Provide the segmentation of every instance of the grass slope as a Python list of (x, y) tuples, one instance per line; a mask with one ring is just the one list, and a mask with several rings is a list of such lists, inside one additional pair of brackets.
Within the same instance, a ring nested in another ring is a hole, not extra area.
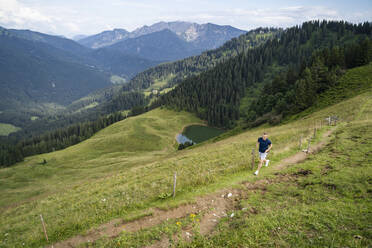
[[(238, 204), (242, 207), (234, 212), (234, 218), (225, 217), (219, 224), (215, 235), (211, 237), (205, 237), (198, 235), (189, 243), (181, 243), (176, 247), (370, 247), (372, 243), (372, 235), (370, 224), (372, 219), (371, 210), (372, 202), (371, 198), (372, 160), (372, 124), (370, 119), (368, 122), (346, 124), (337, 129), (337, 144), (335, 144), (334, 135), (329, 145), (320, 153), (315, 156), (310, 156), (304, 163), (298, 164), (279, 173), (286, 179), (249, 193), (248, 199), (243, 200)], [(264, 178), (271, 179), (278, 177), (271, 175)]]
[(311, 107), (297, 115), (292, 116), (292, 120), (300, 117), (305, 116), (313, 112), (326, 107), (340, 102), (362, 93), (368, 91), (372, 88), (372, 62), (370, 64), (363, 66), (347, 70), (343, 76), (338, 80), (338, 84), (325, 92), (319, 96), (315, 104)]
[[(114, 124), (96, 134), (91, 138), (76, 145), (60, 151), (28, 157), (25, 161), (11, 168), (1, 169), (0, 177), (1, 193), (0, 208), (12, 204), (16, 204), (31, 197), (58, 191), (63, 191), (67, 188), (88, 182), (94, 179), (108, 176), (135, 166), (142, 165), (161, 158), (174, 151), (173, 145), (175, 136), (185, 125), (193, 123), (202, 123), (199, 119), (188, 113), (157, 109), (140, 116), (133, 117)], [(48, 162), (44, 166), (42, 163), (44, 158)]]
[[(57, 152), (35, 156), (16, 166), (0, 170), (0, 192), (2, 197), (0, 203), (3, 209), (0, 215), (0, 238), (0, 247), (20, 247), (24, 242), (24, 247), (38, 247), (46, 244), (38, 215), (42, 213), (47, 223), (49, 239), (54, 242), (76, 235), (115, 218), (132, 219), (145, 214), (148, 208), (154, 206), (166, 208), (193, 200), (195, 196), (247, 181), (257, 180), (249, 169), (251, 158), (250, 151), (254, 146), (257, 138), (264, 130), (268, 132), (274, 144), (274, 149), (270, 156), (273, 166), (282, 159), (297, 152), (299, 136), (308, 137), (313, 133), (313, 126), (329, 115), (338, 115), (344, 122), (350, 122), (351, 127), (357, 129), (359, 125), (367, 126), (363, 130), (368, 132), (371, 125), (372, 109), (372, 91), (363, 94), (313, 113), (305, 118), (275, 127), (260, 127), (223, 140), (179, 152), (173, 151), (174, 135), (185, 125), (200, 121), (190, 114), (158, 109), (115, 124), (101, 131), (91, 138), (79, 144)], [(342, 215), (342, 212), (333, 213), (331, 208), (323, 210), (324, 193), (315, 187), (313, 196), (319, 201), (314, 206), (300, 202), (301, 197), (292, 201), (302, 203), (289, 210), (283, 202), (283, 214), (288, 213), (280, 224), (296, 228), (298, 219), (306, 217), (300, 212), (301, 206), (312, 216), (322, 211), (324, 217), (329, 213)], [(242, 240), (248, 240), (243, 234), (248, 225), (234, 225), (222, 229), (220, 234), (232, 234), (231, 238), (218, 235), (209, 241), (200, 237), (193, 243), (206, 246), (213, 245), (219, 246), (225, 240), (236, 246), (240, 236)], [(267, 232), (269, 224), (279, 218), (279, 211), (256, 218), (258, 224), (252, 227), (257, 229), (256, 233)], [(172, 188), (172, 174), (177, 170), (177, 197), (173, 199), (159, 199), (159, 195), (170, 192)], [(354, 218), (357, 210), (351, 203), (350, 195), (333, 207), (341, 211), (340, 205), (349, 202), (350, 212), (345, 212), (345, 218)], [(372, 216), (363, 208), (359, 208), (366, 218), (355, 217), (362, 224), (351, 227), (354, 231), (368, 223)], [(345, 173), (342, 177), (352, 177), (343, 182), (345, 186), (336, 186), (336, 189), (345, 187), (353, 190), (355, 180), (363, 179)], [(271, 198), (266, 199), (268, 208), (260, 205), (261, 213), (275, 206), (272, 201), (277, 192), (289, 187), (285, 186), (276, 190)], [(134, 247), (141, 243), (151, 243), (155, 239), (160, 239), (161, 234), (145, 236), (147, 240), (129, 245)], [(304, 244), (307, 240), (304, 235), (300, 236), (293, 232), (293, 240), (283, 240), (289, 244), (295, 244), (295, 237)], [(273, 167), (263, 169), (260, 177), (272, 176), (275, 171)], [(358, 157), (361, 149), (349, 158), (352, 164), (358, 164)], [(368, 189), (364, 182), (358, 186), (363, 197)], [(249, 200), (248, 204), (260, 204), (258, 196)], [(371, 237), (368, 231), (360, 234), (369, 242)], [(341, 219), (336, 220), (346, 225), (354, 221)], [(323, 238), (326, 234), (325, 229), (320, 228), (315, 234), (322, 233)], [(45, 165), (38, 165), (44, 157), (49, 162)], [(257, 235), (248, 241), (253, 243), (260, 239)], [(307, 166), (322, 166), (325, 164), (316, 162)], [(314, 219), (310, 224), (316, 227), (318, 222)], [(370, 170), (364, 170), (365, 175), (371, 176)], [(278, 195), (278, 199), (283, 201), (288, 198)], [(370, 204), (363, 198), (361, 205)], [(262, 246), (270, 246), (270, 243), (258, 243)], [(124, 232), (120, 238), (130, 237)], [(343, 232), (340, 228), (340, 233), (333, 237), (338, 238)], [(130, 240), (121, 247), (128, 247)], [(264, 233), (264, 237), (269, 237), (270, 233)], [(319, 134), (328, 129), (323, 127)], [(338, 161), (329, 155), (334, 163)], [(314, 167), (314, 175), (319, 168)], [(328, 220), (321, 221), (319, 216), (320, 225)], [(320, 141), (318, 135), (314, 142)], [(332, 197), (344, 197), (340, 194)], [(295, 228), (285, 232), (282, 236)]]
[(0, 136), (6, 136), (10, 134), (11, 133), (16, 132), (21, 129), (20, 128), (13, 125), (12, 124), (0, 123)]

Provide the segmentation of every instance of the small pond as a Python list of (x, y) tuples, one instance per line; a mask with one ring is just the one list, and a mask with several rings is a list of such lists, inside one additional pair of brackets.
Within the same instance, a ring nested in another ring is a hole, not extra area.
[(178, 134), (176, 138), (178, 143), (180, 144), (184, 144), (186, 142), (200, 143), (207, 140), (217, 136), (225, 132), (224, 130), (206, 126), (198, 125), (191, 125), (187, 127), (186, 127), (183, 132), (182, 134)]

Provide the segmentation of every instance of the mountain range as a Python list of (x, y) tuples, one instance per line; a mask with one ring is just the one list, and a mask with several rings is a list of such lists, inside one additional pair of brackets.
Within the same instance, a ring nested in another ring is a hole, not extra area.
[[(122, 29), (108, 31), (76, 41), (60, 36), (50, 35), (28, 30), (23, 30), (0, 28), (0, 51), (1, 75), (0, 84), (2, 88), (0, 104), (0, 122), (8, 122), (19, 115), (40, 116), (62, 109), (73, 102), (95, 91), (112, 86), (112, 80), (113, 76), (121, 82), (125, 82), (134, 77), (138, 73), (165, 61), (172, 61), (198, 54), (205, 50), (218, 46), (225, 41), (245, 32), (229, 26), (220, 26), (212, 24), (200, 24), (181, 22), (174, 22), (168, 23), (162, 22), (149, 26), (145, 26), (132, 32), (128, 32)], [(83, 41), (96, 40), (92, 44), (100, 44), (90, 46)]]
[(228, 25), (222, 26), (210, 23), (201, 24), (177, 21), (175, 22), (159, 22), (149, 26), (146, 25), (131, 32), (124, 29), (115, 29), (111, 31), (105, 31), (98, 34), (82, 38), (78, 42), (83, 45), (94, 49), (112, 45), (118, 42), (137, 37), (165, 30), (169, 30), (178, 36), (182, 40), (201, 50), (213, 49), (218, 47), (225, 42), (246, 32), (246, 31), (238, 29)]

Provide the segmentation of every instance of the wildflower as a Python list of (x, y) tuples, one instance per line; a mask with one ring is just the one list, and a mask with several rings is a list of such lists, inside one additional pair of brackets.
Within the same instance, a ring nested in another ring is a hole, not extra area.
[(181, 222), (177, 222), (175, 223), (179, 226), (181, 226), (182, 223)]
[(190, 213), (190, 218), (193, 219), (197, 216), (196, 215), (192, 213), (191, 215)]

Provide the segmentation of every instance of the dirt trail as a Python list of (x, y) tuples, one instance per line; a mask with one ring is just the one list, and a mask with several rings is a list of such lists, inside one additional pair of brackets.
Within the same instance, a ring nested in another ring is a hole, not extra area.
[[(112, 238), (116, 237), (123, 231), (134, 232), (160, 224), (169, 219), (174, 219), (184, 217), (192, 213), (202, 213), (202, 217), (199, 225), (201, 234), (206, 235), (211, 233), (217, 224), (220, 218), (227, 216), (227, 212), (237, 207), (237, 202), (241, 199), (245, 198), (249, 191), (261, 190), (265, 190), (265, 185), (273, 182), (263, 179), (253, 183), (247, 182), (243, 183), (245, 190), (233, 189), (225, 189), (215, 193), (197, 198), (194, 204), (183, 205), (169, 210), (151, 209), (149, 212), (151, 215), (129, 222), (125, 222), (119, 218), (102, 225), (98, 228), (91, 230), (85, 235), (78, 235), (66, 240), (54, 244), (54, 248), (76, 247), (84, 243), (93, 242), (102, 237), (107, 237)], [(292, 156), (282, 160), (274, 169), (280, 170), (292, 164), (298, 163), (306, 159), (307, 153), (301, 151)], [(310, 153), (315, 153), (321, 149), (327, 142), (328, 138), (334, 130), (333, 128), (322, 135), (322, 141), (317, 144), (310, 147)], [(161, 240), (148, 247), (154, 248), (159, 247), (169, 247), (170, 244), (168, 238), (165, 237)], [(186, 239), (190, 237), (192, 231), (184, 229), (181, 236)], [(281, 180), (286, 180), (282, 178)]]
[[(193, 213), (197, 214), (202, 212), (205, 213), (200, 224), (200, 229), (202, 233), (208, 233), (213, 228), (217, 221), (209, 220), (215, 214), (219, 216), (213, 219), (226, 215), (225, 211), (233, 204), (234, 200), (240, 198), (240, 196), (236, 190), (224, 190), (217, 193), (202, 197), (198, 197), (195, 204), (182, 205), (176, 208), (168, 210), (152, 209), (152, 215), (147, 216), (137, 220), (126, 223), (119, 219), (114, 220), (103, 225), (96, 229), (90, 231), (85, 235), (78, 235), (67, 240), (54, 244), (54, 248), (74, 247), (87, 242), (93, 242), (98, 239), (105, 236), (111, 238), (118, 236), (122, 231), (135, 232), (145, 228), (155, 226), (169, 219), (174, 219), (183, 217)], [(228, 197), (229, 193), (233, 194), (229, 197)], [(213, 214), (209, 212), (212, 210)]]
[(275, 166), (276, 170), (280, 170), (288, 166), (288, 165), (295, 164), (301, 162), (305, 160), (307, 156), (309, 154), (313, 154), (318, 152), (327, 142), (328, 141), (328, 137), (331, 135), (334, 130), (335, 129), (330, 129), (322, 135), (322, 138), (320, 142), (310, 147), (308, 154), (304, 151), (299, 152), (289, 157), (282, 160), (279, 165)]

